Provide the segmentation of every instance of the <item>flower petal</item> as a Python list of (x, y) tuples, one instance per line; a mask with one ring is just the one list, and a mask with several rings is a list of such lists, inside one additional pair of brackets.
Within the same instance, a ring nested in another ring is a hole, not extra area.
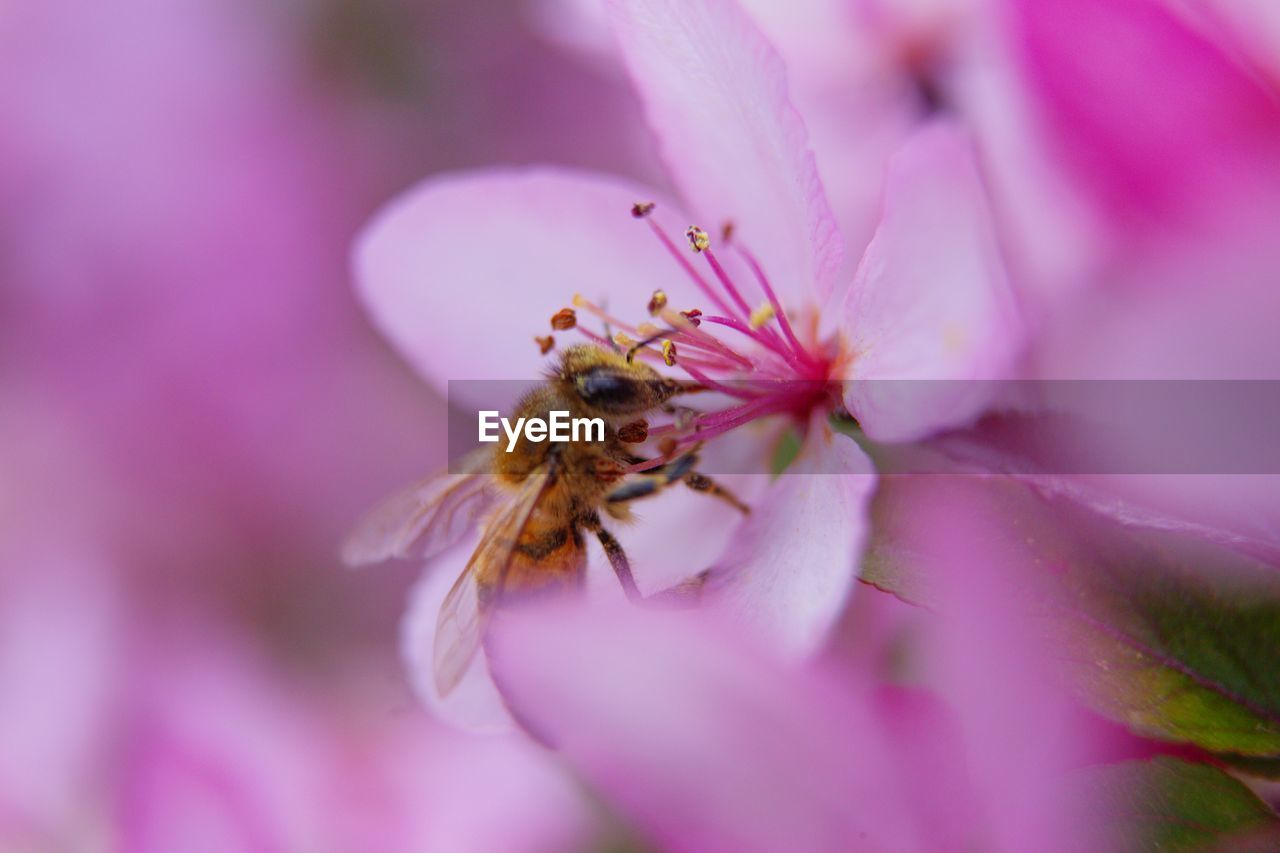
[[(728, 503), (705, 493), (698, 493), (677, 484), (648, 499), (636, 501), (630, 506), (635, 523), (611, 525), (628, 557), (641, 593), (655, 594), (694, 577), (719, 557), (736, 535), (742, 514)], [(697, 470), (713, 478), (715, 482), (751, 507), (770, 489), (770, 456), (786, 424), (765, 421), (745, 425), (717, 438), (699, 450)], [(603, 584), (616, 590), (620, 586), (607, 567), (600, 579)], [(592, 564), (608, 566), (606, 559), (592, 544)]]
[(786, 301), (812, 300), (812, 285), (821, 299), (831, 292), (843, 257), (842, 243), (808, 143), (804, 124), (788, 97), (784, 64), (748, 16), (731, 0), (616, 0), (610, 4), (611, 20), (634, 83), (641, 95), (668, 169), (701, 224), (710, 231), (732, 221), (738, 239), (757, 256)]
[(1159, 0), (1015, 0), (1011, 19), (1026, 78), (1056, 151), (1076, 179), (1114, 219), (1119, 242), (1133, 243), (1148, 230), (1211, 224), (1261, 196), (1274, 198), (1280, 186), (1280, 105), (1266, 83), (1235, 62), (1222, 47), (1202, 37)]
[[(971, 419), (986, 403), (991, 383), (966, 381), (1003, 378), (1021, 346), (1024, 330), (1004, 270), (972, 148), (957, 127), (937, 122), (918, 132), (893, 158), (887, 179), (883, 220), (861, 263), (843, 310), (844, 330), (852, 351), (852, 362), (845, 376), (844, 401), (872, 439), (905, 442)], [(939, 383), (903, 380), (947, 380)]]
[(437, 717), (459, 728), (480, 732), (500, 732), (513, 730), (514, 724), (490, 676), (487, 660), (483, 651), (478, 653), (463, 678), (447, 696), (441, 697), (435, 685), (434, 670), (434, 649), (438, 616), (445, 597), (477, 544), (473, 540), (437, 559), (412, 590), (409, 606), (401, 626), (401, 655), (409, 671), (410, 679), (420, 700)]
[(537, 609), (513, 614), (495, 628), (494, 661), (513, 708), (595, 789), (665, 850), (836, 850), (857, 838), (871, 849), (916, 849), (913, 822), (900, 799), (897, 772), (866, 702), (851, 701), (834, 682), (783, 665), (767, 646), (754, 645), (705, 612), (663, 612), (624, 607)]
[(1097, 750), (1070, 693), (1064, 661), (1083, 652), (1075, 641), (1049, 640), (1044, 613), (1059, 605), (1045, 583), (1051, 559), (1040, 560), (1035, 526), (1020, 522), (1008, 503), (998, 500), (1000, 480), (960, 476), (895, 478), (894, 485), (910, 495), (911, 512), (900, 533), (937, 596), (929, 623), (917, 640), (921, 681), (932, 686), (951, 710), (964, 744), (965, 779), (974, 798), (967, 812), (980, 829), (977, 833), (995, 850), (1043, 849), (1064, 851), (1099, 848), (1098, 840), (1087, 837), (1094, 828), (1080, 821), (1069, 769)]
[[(629, 211), (634, 202), (655, 200), (653, 191), (610, 177), (560, 169), (543, 168), (484, 171), (429, 178), (384, 208), (358, 239), (353, 257), (359, 292), (376, 325), (425, 378), (442, 391), (449, 379), (535, 379), (540, 356), (533, 336), (550, 334), (549, 318), (580, 292), (625, 318), (645, 317), (644, 308), (654, 288), (692, 288), (676, 263), (643, 224), (633, 219)], [(554, 333), (560, 343), (577, 340), (577, 332)], [(659, 200), (659, 215), (682, 216)]]
[(876, 482), (871, 461), (853, 440), (833, 432), (819, 415), (815, 418), (802, 453), (754, 507), (751, 517), (742, 522), (724, 554), (709, 571), (706, 586), (706, 600), (746, 623), (788, 655), (802, 656), (820, 648), (843, 609), (855, 583), (857, 565), (868, 530), (868, 506)]

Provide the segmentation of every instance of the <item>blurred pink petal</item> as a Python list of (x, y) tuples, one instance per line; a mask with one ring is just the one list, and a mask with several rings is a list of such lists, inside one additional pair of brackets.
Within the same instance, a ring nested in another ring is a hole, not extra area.
[(8, 536), (0, 544), (0, 707), (0, 846), (9, 849), (70, 849), (88, 841), (95, 817), (89, 803), (96, 792), (91, 779), (111, 746), (105, 734), (114, 717), (112, 711), (123, 660), (118, 639), (120, 601), (98, 553), (65, 543), (21, 548)]
[(730, 0), (690, 3), (667, 0), (617, 0), (610, 5), (612, 23), (633, 79), (646, 105), (650, 125), (659, 137), (666, 166), (702, 226), (713, 233), (728, 221), (773, 278), (784, 303), (807, 301), (831, 293), (844, 256), (841, 239), (809, 148), (803, 122), (788, 98), (784, 65), (748, 16)]
[[(1059, 692), (1042, 699), (1033, 692), (1055, 685), (1044, 675), (1051, 666), (1022, 611), (987, 607), (985, 591), (975, 592), (985, 573), (956, 572), (953, 588), (966, 587), (926, 635), (923, 659), (939, 693), (893, 687), (874, 692), (832, 670), (790, 667), (728, 625), (704, 614), (573, 608), (516, 612), (502, 621), (494, 641), (496, 667), (520, 717), (614, 806), (664, 848), (683, 850), (737, 850), (958, 849), (978, 843), (995, 850), (1079, 849), (1085, 834), (1064, 822), (1073, 814), (1068, 761), (1084, 759), (1083, 742), (1063, 724)], [(1007, 702), (995, 716), (985, 689)]]
[(235, 665), (208, 662), (215, 654), (205, 646), (203, 663), (190, 663), (172, 670), (163, 665), (146, 673), (140, 708), (122, 745), (126, 752), (118, 805), (122, 848), (147, 853), (181, 849), (197, 851), (306, 849), (321, 846), (332, 831), (332, 816), (325, 813), (322, 794), (328, 753), (316, 720), (291, 702), (281, 690), (269, 687)]
[[(351, 155), (358, 123), (315, 83), (309, 41), (290, 28), (290, 17), (256, 4), (119, 0), (108, 8), (91, 0), (7, 5), (0, 21), (0, 281), (2, 358), (25, 364), (13, 381), (30, 384), (63, 406), (67, 420), (84, 426), (101, 455), (125, 472), (122, 485), (166, 518), (165, 534), (183, 542), (182, 559), (160, 558), (165, 574), (213, 572), (212, 547), (194, 548), (185, 541), (198, 538), (227, 552), (270, 540), (275, 552), (330, 549), (332, 532), (392, 478), (394, 472), (434, 442), (429, 397), (390, 359), (353, 306), (342, 264), (347, 241), (392, 167), (376, 154)], [(222, 576), (248, 561), (239, 556), (216, 565)], [(138, 540), (156, 539), (150, 526)]]
[(501, 732), (513, 729), (513, 722), (502, 698), (490, 677), (486, 656), (483, 651), (477, 653), (464, 677), (447, 696), (440, 696), (434, 675), (434, 652), (438, 617), (443, 601), (469, 559), (478, 541), (478, 535), (448, 552), (432, 563), (413, 589), (407, 611), (401, 623), (401, 653), (417, 696), (434, 715), (460, 728), (477, 732)]
[(376, 846), (356, 837), (348, 850), (429, 851), (542, 853), (589, 849), (593, 815), (577, 781), (565, 771), (557, 758), (521, 734), (476, 736), (429, 724), (415, 715), (411, 725), (394, 727), (377, 739), (378, 760), (371, 790), (359, 792), (372, 799), (374, 817), (389, 813), (391, 821), (368, 821), (367, 833), (383, 842)]
[(1252, 62), (1261, 74), (1269, 78), (1270, 85), (1280, 88), (1280, 7), (1268, 0), (1168, 0), (1174, 7), (1188, 15), (1195, 24), (1204, 28), (1207, 35), (1218, 41), (1231, 53), (1238, 53), (1241, 60)]
[(1126, 223), (1140, 230), (1115, 235), (1122, 241), (1139, 237), (1148, 228), (1207, 224), (1262, 194), (1274, 194), (1280, 183), (1280, 103), (1256, 80), (1157, 0), (1013, 0), (1015, 28), (1029, 82), (1059, 155), (1122, 226)]
[(983, 826), (980, 838), (996, 850), (1080, 850), (1088, 827), (1072, 827), (1074, 803), (1064, 797), (1067, 773), (1087, 756), (1087, 746), (1059, 663), (1065, 650), (1050, 643), (1039, 608), (1047, 606), (1043, 583), (1034, 573), (1045, 567), (1027, 564), (1024, 537), (1031, 535), (1000, 514), (988, 500), (981, 479), (915, 477), (911, 541), (918, 546), (938, 587), (937, 619), (924, 642), (930, 682), (956, 714), (964, 745), (964, 755)]
[[(535, 378), (538, 350), (533, 338), (548, 333), (549, 318), (579, 293), (627, 317), (642, 309), (652, 291), (679, 274), (679, 268), (665, 250), (629, 212), (635, 202), (655, 201), (653, 191), (614, 178), (553, 168), (494, 170), (429, 178), (383, 209), (364, 231), (355, 247), (354, 264), (361, 295), (376, 325), (432, 385), (442, 392), (450, 379), (489, 379), (526, 380)], [(661, 203), (659, 214), (679, 218), (678, 212)]]
[(915, 835), (900, 798), (888, 749), (876, 735), (871, 711), (817, 675), (784, 667), (767, 648), (750, 643), (703, 614), (647, 612), (627, 607), (515, 612), (503, 621), (494, 642), (497, 665), (520, 715), (617, 808), (667, 850), (838, 850), (857, 844), (870, 849), (901, 849)]
[(706, 600), (747, 624), (784, 655), (810, 655), (822, 646), (855, 585), (857, 567), (869, 526), (868, 507), (876, 476), (870, 460), (852, 438), (832, 432), (823, 415), (816, 415), (800, 455), (753, 507), (751, 516), (740, 523), (724, 554), (712, 565), (706, 584)]
[(253, 656), (223, 647), (216, 639), (196, 634), (172, 637), (160, 660), (149, 660), (137, 675), (140, 685), (123, 748), (125, 769), (116, 787), (120, 848), (132, 851), (355, 850), (383, 853), (414, 850), (483, 851), (487, 850), (548, 851), (584, 845), (591, 821), (573, 782), (524, 737), (472, 737), (431, 723), (416, 714), (378, 715), (367, 721), (331, 714), (332, 709)]
[[(883, 220), (861, 263), (842, 310), (852, 356), (845, 377), (845, 402), (870, 437), (880, 440), (910, 441), (971, 419), (988, 403), (983, 383), (961, 381), (1003, 378), (1022, 343), (1023, 329), (995, 239), (983, 187), (965, 134), (950, 124), (933, 124), (918, 132), (893, 159), (887, 181)], [(945, 382), (916, 382), (911, 380), (953, 380)]]

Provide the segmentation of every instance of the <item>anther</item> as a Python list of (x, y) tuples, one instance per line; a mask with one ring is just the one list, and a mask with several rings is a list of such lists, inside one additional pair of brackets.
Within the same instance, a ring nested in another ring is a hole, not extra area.
[(659, 327), (651, 323), (646, 322), (638, 325), (636, 328), (637, 333), (644, 338), (654, 337), (660, 333)]
[(677, 352), (675, 344), (669, 339), (665, 339), (662, 344), (662, 355), (664, 362), (667, 366), (674, 366), (676, 363)]
[(721, 238), (723, 242), (728, 243), (730, 242), (735, 231), (735, 224), (730, 220), (726, 220), (721, 227)]
[(534, 340), (539, 346), (540, 354), (545, 355), (553, 349), (555, 345), (555, 341), (553, 336), (549, 335), (544, 337), (535, 337)]
[(576, 312), (571, 308), (563, 308), (551, 317), (550, 323), (552, 328), (559, 331), (565, 331), (573, 329), (577, 325), (576, 316)]
[(706, 231), (695, 225), (689, 227), (686, 232), (686, 236), (695, 252), (701, 253), (710, 247), (710, 239)]
[(650, 215), (656, 206), (654, 202), (638, 202), (632, 205), (631, 212), (632, 216), (637, 219), (643, 219)]
[(648, 311), (651, 316), (657, 315), (667, 304), (668, 300), (664, 290), (655, 290), (648, 304)]
[(699, 415), (699, 411), (688, 407), (678, 407), (675, 412), (673, 421), (675, 429), (679, 432), (684, 432), (694, 425)]
[(641, 419), (626, 424), (619, 428), (618, 433), (619, 440), (625, 443), (634, 444), (640, 444), (645, 442), (648, 437), (648, 424), (646, 420)]
[(594, 472), (597, 479), (605, 483), (614, 483), (621, 479), (625, 474), (625, 470), (616, 462), (610, 459), (604, 458), (597, 458), (594, 463)]
[(775, 310), (770, 302), (765, 302), (752, 311), (749, 320), (750, 327), (754, 330), (758, 330), (773, 319), (776, 315)]
[(627, 349), (633, 347), (636, 343), (634, 339), (622, 332), (618, 332), (613, 335), (612, 339), (620, 348)]
[(678, 440), (673, 436), (666, 436), (658, 443), (658, 449), (661, 456), (668, 458), (673, 456), (678, 445)]
[(679, 312), (679, 315), (696, 327), (701, 323), (700, 317), (702, 316), (702, 311), (699, 309), (689, 309), (691, 310)]

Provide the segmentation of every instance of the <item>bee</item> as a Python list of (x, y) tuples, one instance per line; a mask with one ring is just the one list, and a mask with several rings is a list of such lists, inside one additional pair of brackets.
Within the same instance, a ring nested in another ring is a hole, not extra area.
[(600, 418), (606, 423), (604, 441), (534, 442), (522, 434), (510, 452), (500, 446), (471, 453), (457, 473), (430, 477), (385, 500), (362, 521), (343, 547), (344, 561), (356, 565), (397, 557), (429, 557), (462, 540), (475, 517), (485, 515), (479, 544), (441, 605), (435, 636), (434, 679), (440, 695), (446, 695), (459, 683), (483, 641), (489, 618), (508, 592), (535, 593), (581, 589), (586, 569), (585, 532), (595, 535), (628, 597), (634, 601), (642, 599), (621, 543), (602, 525), (601, 512), (621, 521), (630, 517), (629, 503), (678, 482), (727, 501), (745, 514), (749, 510), (735, 496), (696, 470), (696, 447), (641, 474), (627, 475), (628, 468), (647, 461), (633, 452), (633, 446), (645, 440), (645, 414), (666, 408), (673, 397), (703, 390), (700, 385), (667, 377), (624, 353), (586, 344), (566, 348), (544, 383), (527, 393), (516, 405), (515, 417), (546, 419), (552, 411), (568, 411), (571, 417)]

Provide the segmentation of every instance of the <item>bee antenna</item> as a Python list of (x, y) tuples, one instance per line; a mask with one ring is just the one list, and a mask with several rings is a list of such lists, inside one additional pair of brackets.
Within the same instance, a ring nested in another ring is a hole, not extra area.
[(680, 331), (673, 328), (667, 328), (659, 331), (635, 344), (629, 348), (626, 354), (626, 359), (628, 363), (632, 362), (636, 353), (640, 350), (652, 343), (665, 337), (670, 334)]
[[(608, 342), (610, 347), (613, 352), (618, 353), (622, 351), (617, 341), (614, 337), (611, 326), (606, 320), (604, 326), (605, 338)], [(628, 361), (630, 361), (630, 357), (628, 355)]]

